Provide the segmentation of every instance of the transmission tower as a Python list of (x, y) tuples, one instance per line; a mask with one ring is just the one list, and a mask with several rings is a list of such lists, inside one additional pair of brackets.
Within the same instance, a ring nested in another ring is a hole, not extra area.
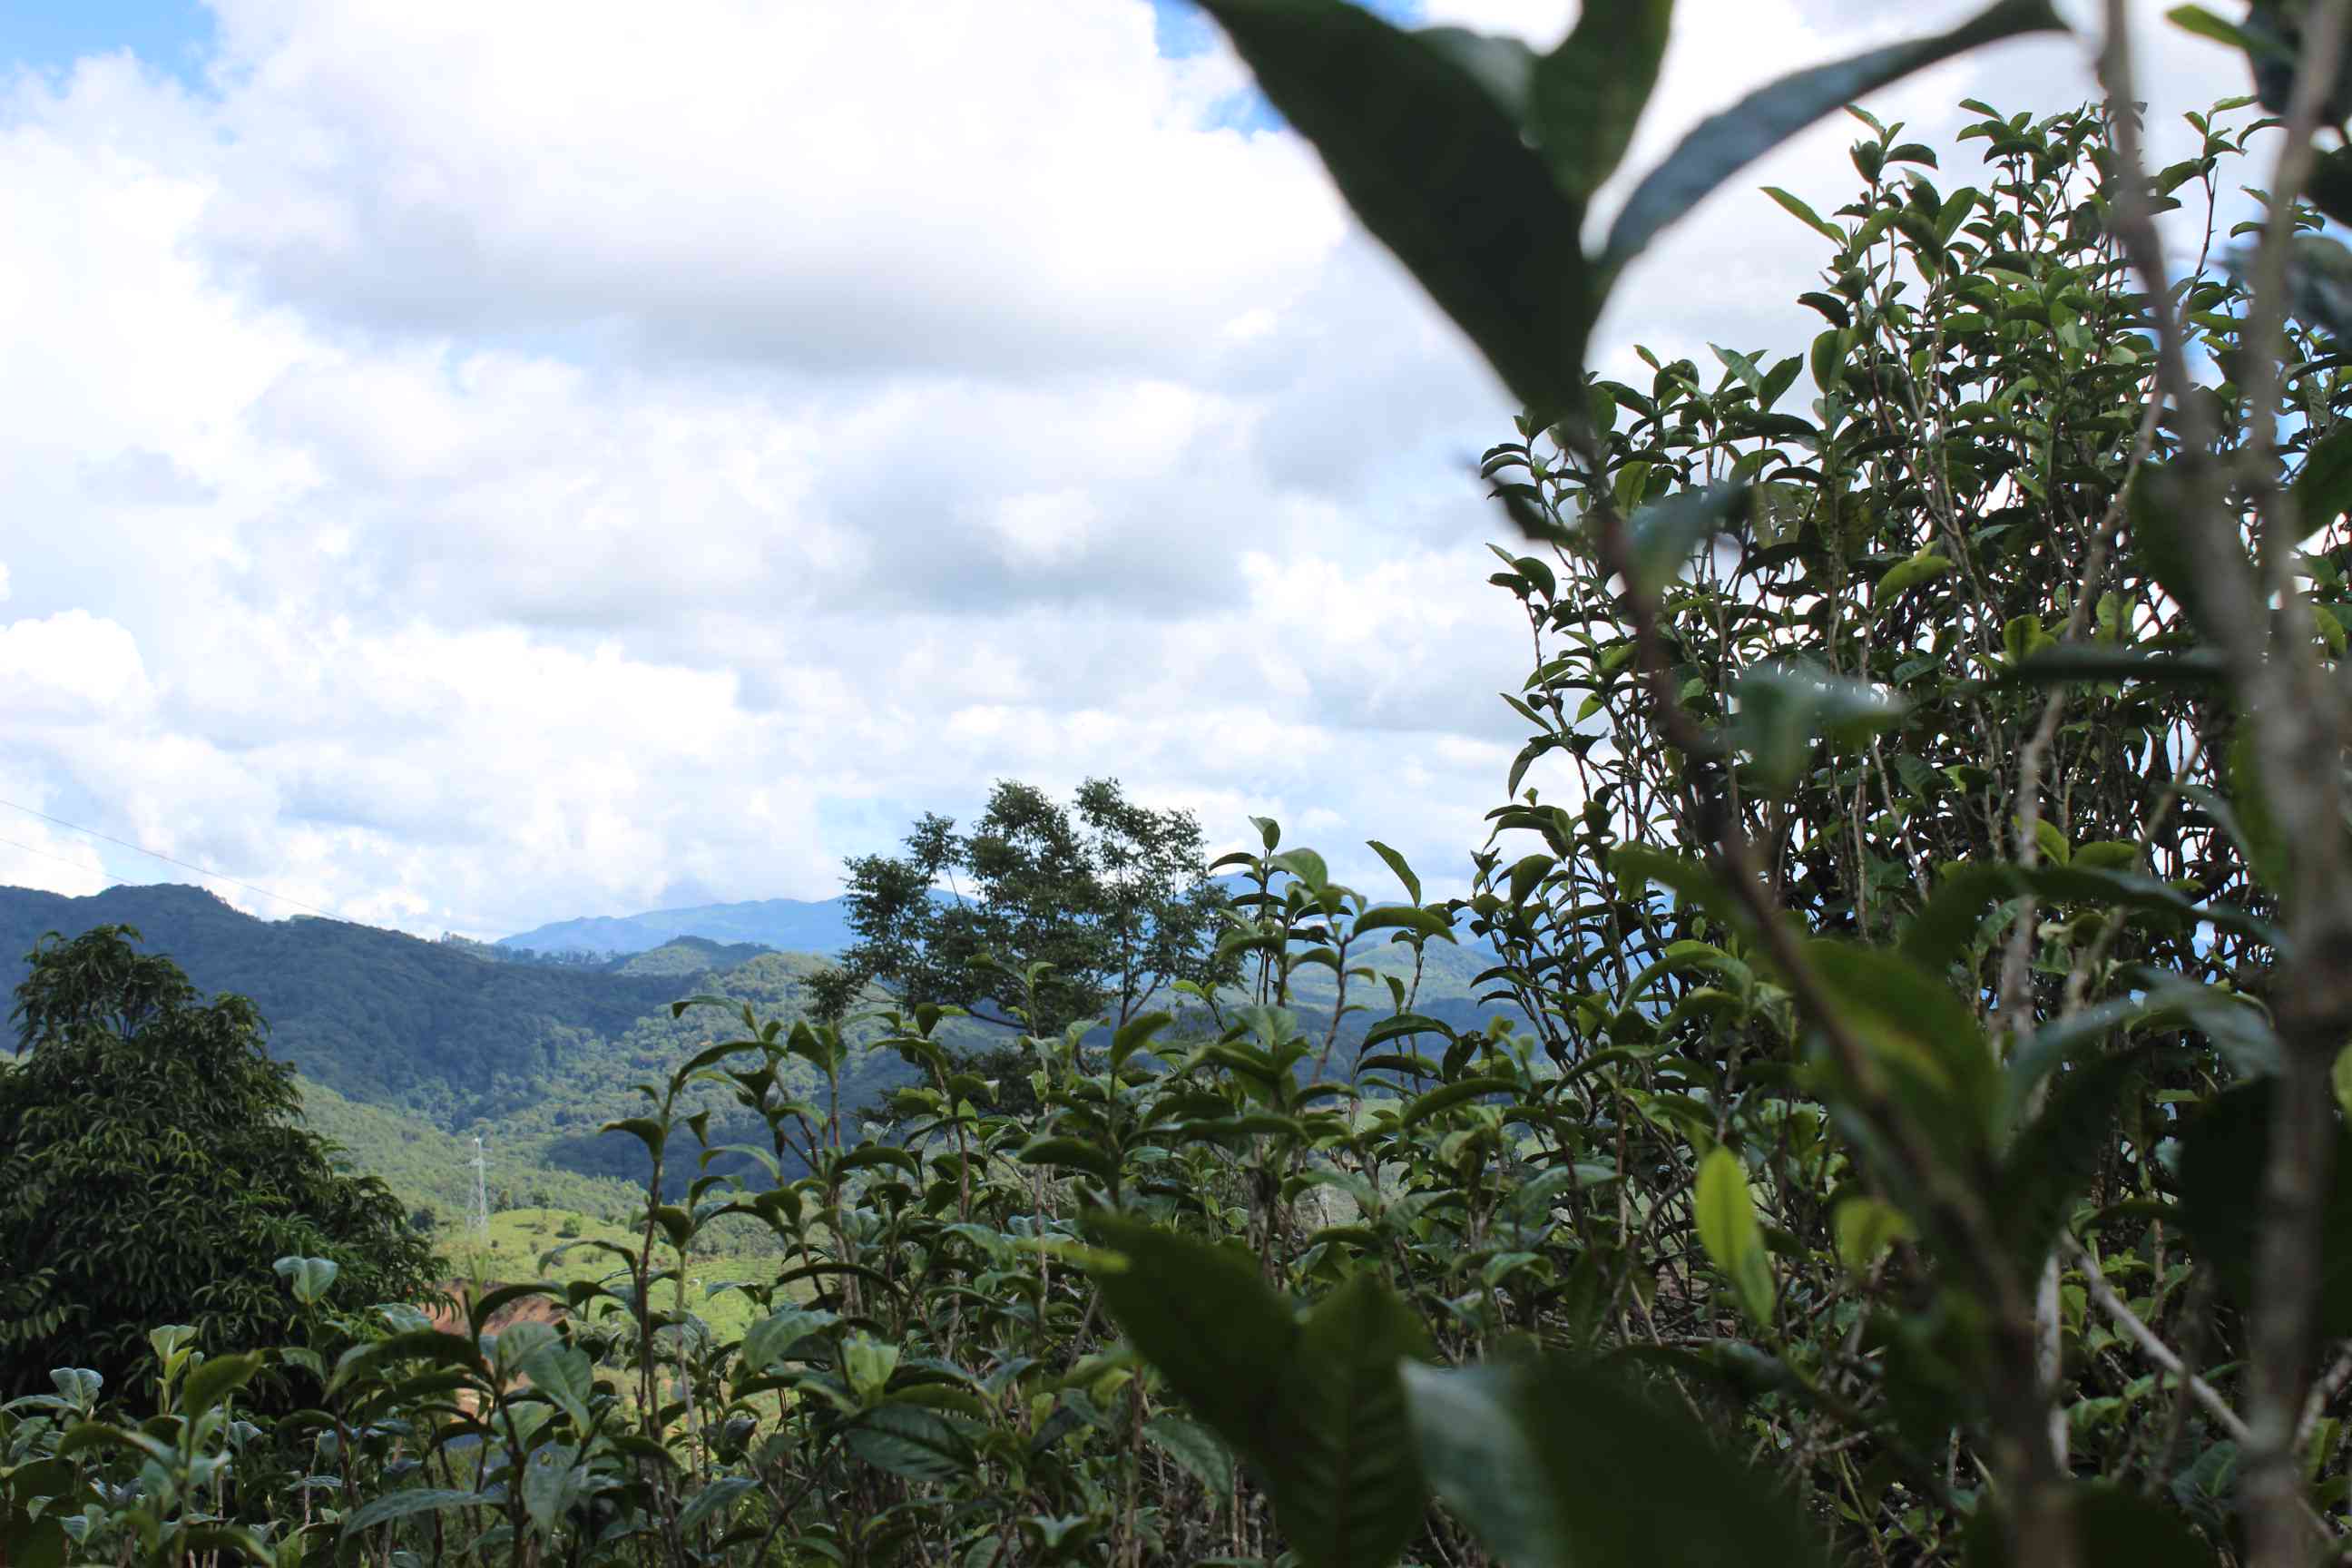
[(487, 1238), (488, 1231), (488, 1213), (487, 1204), (487, 1160), (482, 1140), (478, 1135), (475, 1138), (476, 1152), (472, 1163), (476, 1178), (475, 1204), (469, 1220), (470, 1228), (479, 1237)]

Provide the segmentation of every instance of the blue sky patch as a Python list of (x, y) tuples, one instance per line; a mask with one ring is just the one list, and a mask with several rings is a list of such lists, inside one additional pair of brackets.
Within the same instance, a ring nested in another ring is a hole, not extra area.
[[(1209, 49), (1215, 38), (1215, 26), (1192, 0), (1152, 0), (1159, 52), (1168, 58), (1182, 58)], [(1262, 95), (1252, 89), (1236, 96), (1212, 121), (1214, 129), (1234, 129), (1252, 133), (1282, 128), (1284, 121)], [(1398, 26), (1416, 26), (1423, 16), (1425, 0), (1355, 0), (1365, 8)]]
[(197, 86), (216, 33), (212, 12), (197, 0), (0, 0), (0, 67), (33, 69), (46, 76), (62, 76), (79, 58), (129, 49), (152, 67)]

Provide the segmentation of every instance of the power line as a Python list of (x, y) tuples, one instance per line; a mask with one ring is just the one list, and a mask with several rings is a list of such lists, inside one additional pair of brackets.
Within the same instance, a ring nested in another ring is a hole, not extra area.
[(18, 841), (0, 837), (0, 844), (47, 859), (85, 871), (92, 868), (88, 865)]
[(330, 911), (274, 891), (213, 870), (12, 801), (0, 799), (0, 806), (6, 806), (53, 824), (152, 858), (196, 874), (223, 882), (329, 919), (342, 919)]

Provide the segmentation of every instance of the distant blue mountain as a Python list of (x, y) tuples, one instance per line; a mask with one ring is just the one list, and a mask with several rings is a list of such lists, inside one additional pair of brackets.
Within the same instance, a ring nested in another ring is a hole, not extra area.
[[(845, 951), (856, 940), (849, 925), (846, 896), (823, 900), (772, 900), (665, 910), (622, 916), (584, 917), (555, 921), (497, 940), (496, 947), (548, 954), (587, 953), (612, 959), (650, 952), (684, 936), (725, 944), (756, 944), (784, 952), (832, 955)], [(1459, 936), (1463, 951), (1475, 955), (1480, 969), (1495, 962), (1491, 947), (1462, 930)], [(1231, 896), (1254, 890), (1254, 885), (1236, 873), (1213, 879)], [(935, 889), (932, 897), (945, 902), (952, 896)], [(1287, 878), (1276, 878), (1277, 889)]]
[(496, 946), (550, 953), (581, 952), (616, 956), (652, 951), (683, 935), (724, 943), (755, 943), (787, 952), (830, 954), (845, 951), (855, 940), (848, 924), (845, 896), (817, 901), (780, 899), (660, 910), (617, 917), (586, 917), (553, 922), (499, 939)]

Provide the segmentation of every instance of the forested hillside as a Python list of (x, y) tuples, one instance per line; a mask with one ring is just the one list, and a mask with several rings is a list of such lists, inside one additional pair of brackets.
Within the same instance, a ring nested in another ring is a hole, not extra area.
[(513, 1114), (538, 1101), (553, 1083), (574, 1078), (597, 1047), (680, 994), (676, 978), (487, 963), (446, 947), (371, 926), (317, 919), (257, 921), (198, 888), (121, 885), (81, 900), (19, 889), (0, 889), (0, 984), (13, 987), (25, 973), (24, 956), (47, 930), (73, 935), (102, 923), (127, 923), (140, 930), (150, 951), (170, 954), (202, 989), (250, 995), (270, 1024), (272, 1054), (353, 1100), (417, 1111), (449, 1128)]
[[(620, 1204), (619, 1189), (602, 1183), (642, 1179), (646, 1155), (634, 1141), (599, 1129), (639, 1109), (634, 1088), (724, 1035), (726, 1018), (709, 1008), (673, 1017), (670, 1004), (690, 994), (721, 994), (785, 1021), (806, 1016), (809, 979), (826, 965), (824, 957), (687, 936), (597, 965), (504, 963), (477, 945), (435, 942), (365, 925), (319, 919), (258, 920), (195, 887), (121, 886), (79, 900), (22, 889), (0, 889), (0, 986), (22, 980), (26, 955), (46, 931), (73, 935), (107, 922), (136, 926), (151, 952), (171, 955), (201, 990), (249, 995), (270, 1025), (269, 1051), (301, 1073), (310, 1122), (349, 1147), (354, 1167), (383, 1177), (405, 1201), (451, 1214), (463, 1207), (471, 1136), (483, 1135), (495, 1150), (494, 1200), (602, 1214)], [(1415, 1010), (1467, 1029), (1498, 1010), (1477, 1003), (1472, 981), (1493, 962), (1491, 949), (1430, 943)], [(869, 1106), (915, 1076), (896, 1052), (856, 1047), (843, 1068), (842, 1090), (849, 1107)], [(1011, 1033), (973, 1021), (948, 1023), (941, 1037), (960, 1049), (1008, 1045)], [(1388, 1003), (1358, 981), (1351, 999), (1381, 1007), (1348, 1016), (1337, 1039), (1351, 1047)], [(1328, 970), (1302, 970), (1297, 993), (1313, 1006), (1328, 1007), (1335, 993)], [(1411, 957), (1393, 948), (1360, 962), (1412, 985)], [(713, 1096), (717, 1131), (731, 1126), (732, 1110)]]

